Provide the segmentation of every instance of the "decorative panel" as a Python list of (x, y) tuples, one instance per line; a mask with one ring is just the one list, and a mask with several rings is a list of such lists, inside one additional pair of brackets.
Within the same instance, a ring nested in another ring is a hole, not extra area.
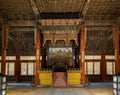
[(89, 59), (93, 59), (93, 56), (87, 56), (86, 54), (85, 58), (86, 60)]
[(28, 60), (36, 60), (36, 56), (28, 56)]
[(101, 59), (101, 56), (97, 55), (93, 57), (95, 58), (93, 59)]
[(6, 60), (16, 60), (16, 56), (6, 56)]
[(20, 60), (28, 60), (28, 56), (20, 56)]
[(36, 60), (36, 56), (20, 56), (20, 60)]
[(94, 55), (86, 55), (85, 58), (85, 60), (90, 60), (101, 59), (101, 56), (97, 55), (92, 56)]
[(115, 59), (115, 56), (113, 55), (107, 55), (106, 54), (105, 59)]
[(68, 65), (66, 66), (72, 67), (73, 65), (73, 54), (72, 47), (50, 47), (49, 49), (48, 56), (49, 54), (48, 59), (48, 65), (54, 65), (60, 67), (58, 66), (63, 66)]

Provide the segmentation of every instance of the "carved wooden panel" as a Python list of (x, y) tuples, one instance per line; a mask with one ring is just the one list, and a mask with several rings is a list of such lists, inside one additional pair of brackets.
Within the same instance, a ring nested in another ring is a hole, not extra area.
[(71, 46), (71, 41), (75, 41), (74, 42), (77, 46), (78, 42), (78, 33), (74, 32), (76, 31), (69, 33), (65, 33), (64, 31), (60, 31), (55, 33), (51, 33), (48, 31), (49, 32), (44, 32), (43, 35), (43, 46), (44, 46), (49, 43), (45, 43), (49, 40), (53, 47), (54, 46)]

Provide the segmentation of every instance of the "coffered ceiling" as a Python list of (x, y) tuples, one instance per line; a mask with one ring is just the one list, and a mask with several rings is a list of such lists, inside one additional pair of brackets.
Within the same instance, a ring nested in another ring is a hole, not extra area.
[[(70, 31), (74, 30), (78, 32), (79, 30), (79, 26), (81, 21), (84, 21), (85, 23), (86, 28), (87, 32), (86, 39), (87, 41), (86, 46), (86, 50), (89, 51), (97, 51), (104, 52), (113, 51), (114, 47), (113, 46), (113, 37), (112, 32), (113, 28), (113, 24), (116, 20), (117, 21), (119, 25), (120, 21), (120, 0), (0, 0), (0, 18), (6, 19), (8, 22), (10, 27), (9, 32), (13, 34), (13, 35), (16, 34), (12, 32), (28, 32), (30, 31), (33, 32), (35, 23), (38, 22), (41, 28), (42, 32), (47, 31), (55, 31), (59, 30), (66, 31)], [(68, 19), (75, 19), (71, 25), (71, 20), (65, 20)], [(25, 33), (23, 34), (20, 33), (20, 35), (25, 35)], [(30, 36), (34, 39), (33, 35)], [(22, 36), (20, 37), (24, 37), (26, 36)]]
[[(120, 1), (118, 0), (0, 0), (0, 15), (1, 17), (5, 17), (9, 19), (35, 19), (35, 15), (36, 15), (40, 18), (44, 18), (46, 12), (46, 18), (52, 16), (54, 16), (60, 13), (64, 16), (64, 15), (68, 15), (65, 13), (72, 13), (69, 15), (71, 15), (75, 14), (77, 18), (81, 18), (81, 17), (88, 20), (95, 20), (99, 19), (100, 20), (104, 20), (108, 19), (111, 20), (119, 18), (120, 12)], [(51, 14), (52, 13), (54, 14)]]

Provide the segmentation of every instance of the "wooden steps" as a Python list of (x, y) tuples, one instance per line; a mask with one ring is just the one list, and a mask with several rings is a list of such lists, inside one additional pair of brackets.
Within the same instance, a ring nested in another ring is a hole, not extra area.
[(67, 77), (66, 72), (53, 72), (53, 86), (58, 87), (66, 87), (67, 85)]

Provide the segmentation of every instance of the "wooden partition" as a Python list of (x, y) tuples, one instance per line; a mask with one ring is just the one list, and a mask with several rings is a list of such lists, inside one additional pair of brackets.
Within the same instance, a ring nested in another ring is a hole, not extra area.
[[(45, 86), (54, 86), (53, 79), (54, 76), (52, 75), (55, 75), (53, 71), (49, 69), (42, 69), (38, 71), (39, 73), (39, 77), (40, 85)], [(81, 84), (81, 75), (82, 71), (79, 69), (69, 69), (68, 71), (67, 69), (67, 72), (66, 81), (67, 79), (66, 84), (68, 84), (64, 86), (79, 85)], [(59, 75), (57, 76), (62, 76), (60, 75), (62, 74), (58, 72), (57, 74), (61, 74)], [(63, 83), (61, 81), (58, 82)], [(59, 86), (58, 84), (57, 86)], [(60, 85), (61, 87), (61, 84)]]
[(52, 70), (50, 69), (42, 69), (38, 71), (39, 75), (39, 81), (40, 85), (45, 86), (52, 86)]
[(67, 82), (69, 86), (74, 85), (80, 85), (81, 83), (81, 75), (82, 71), (79, 69), (71, 69), (67, 70)]
[[(7, 76), (7, 81), (18, 82), (33, 82), (35, 78), (34, 79), (35, 74), (35, 70), (36, 70), (35, 66), (35, 62), (36, 58), (35, 56), (19, 56), (19, 59), (17, 59), (17, 56), (13, 55), (9, 56), (6, 56), (6, 64), (5, 73)], [(103, 60), (100, 56), (102, 55), (86, 55), (85, 58), (85, 74), (88, 78), (89, 82), (95, 81), (93, 82), (102, 81), (112, 81), (112, 77), (115, 73), (115, 56), (113, 55), (104, 55), (104, 61), (100, 61)], [(80, 71), (75, 69), (70, 69), (72, 70), (67, 70), (66, 75), (67, 83), (68, 85), (77, 84), (81, 84), (81, 79), (78, 81), (77, 78), (80, 78)], [(51, 80), (47, 83), (46, 84), (44, 83), (48, 80), (43, 80), (43, 82), (39, 84), (49, 85), (47, 84), (52, 85), (52, 80), (53, 72), (52, 70), (48, 70), (42, 69), (44, 71), (40, 71), (39, 74), (39, 79), (45, 79), (45, 77), (43, 76), (49, 76)], [(76, 82), (79, 82), (77, 83), (73, 83), (75, 82), (75, 78), (76, 76)], [(77, 77), (77, 73), (78, 74), (79, 74), (78, 77)], [(1, 63), (0, 64), (3, 62), (0, 60)], [(104, 69), (104, 73), (103, 75), (103, 71)], [(1, 69), (3, 69), (2, 66)], [(47, 75), (44, 75), (45, 73)], [(40, 76), (42, 75), (43, 77)]]
[[(43, 86), (54, 86), (54, 79), (55, 81), (54, 77), (55, 79), (54, 75), (58, 74), (60, 74), (60, 75), (61, 76), (58, 75), (56, 75), (60, 77), (60, 78), (63, 78), (67, 80), (65, 84), (67, 85), (60, 85), (62, 84), (58, 85), (57, 83), (57, 86), (65, 86), (80, 85), (81, 83), (81, 74), (83, 72), (79, 69), (71, 69), (67, 70), (67, 72), (67, 76), (61, 77), (62, 76), (61, 74), (64, 73), (66, 73), (66, 72), (53, 72), (52, 70), (48, 69), (42, 69), (38, 71), (39, 73), (39, 77), (40, 85)], [(61, 79), (59, 81), (59, 83), (63, 83), (63, 80)]]

